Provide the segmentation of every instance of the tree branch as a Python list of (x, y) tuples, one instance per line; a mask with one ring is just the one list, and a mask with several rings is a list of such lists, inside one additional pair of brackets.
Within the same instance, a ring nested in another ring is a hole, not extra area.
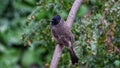
[(50, 66), (50, 68), (57, 68), (58, 63), (60, 59), (60, 57), (62, 53), (63, 45), (61, 45), (57, 44), (54, 52), (52, 60)]
[[(71, 29), (73, 21), (74, 21), (76, 14), (79, 8), (82, 1), (83, 0), (75, 0), (75, 2), (74, 2), (72, 7), (70, 11), (67, 19), (66, 24), (67, 25), (69, 29)], [(50, 68), (57, 68), (60, 58), (60, 57), (62, 53), (63, 45), (61, 45), (57, 44), (55, 49), (54, 53), (50, 66)]]
[(82, 2), (82, 0), (75, 0), (75, 2), (74, 2), (72, 7), (67, 18), (67, 22), (66, 20), (67, 25), (69, 28), (70, 29), (71, 29), (73, 21), (74, 21), (75, 17), (80, 6)]

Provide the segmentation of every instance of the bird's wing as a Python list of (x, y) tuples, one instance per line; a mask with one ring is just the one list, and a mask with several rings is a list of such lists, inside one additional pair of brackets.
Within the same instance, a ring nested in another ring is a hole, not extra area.
[(54, 29), (51, 29), (52, 37), (56, 38), (60, 38), (59, 37), (57, 33)]
[(51, 29), (52, 33), (51, 31), (52, 35), (52, 36), (58, 44), (63, 44), (62, 39), (61, 41), (62, 36), (58, 34), (58, 33), (55, 29)]
[(70, 34), (70, 40), (73, 44), (75, 42), (73, 34)]
[(74, 42), (74, 37), (72, 33), (71, 32), (71, 31), (66, 32), (69, 34), (66, 34), (68, 39), (71, 43), (72, 45)]

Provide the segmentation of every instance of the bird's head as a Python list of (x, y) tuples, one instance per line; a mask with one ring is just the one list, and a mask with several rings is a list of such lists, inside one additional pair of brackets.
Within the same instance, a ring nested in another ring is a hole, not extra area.
[(61, 19), (60, 15), (57, 15), (53, 17), (51, 21), (52, 25), (56, 25), (59, 24)]

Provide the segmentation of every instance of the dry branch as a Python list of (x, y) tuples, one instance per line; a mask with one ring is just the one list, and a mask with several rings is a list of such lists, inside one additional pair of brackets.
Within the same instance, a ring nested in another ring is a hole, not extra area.
[(111, 53), (115, 52), (114, 51), (118, 53), (120, 56), (120, 50), (117, 46), (113, 45), (112, 40), (110, 39), (114, 39), (114, 37), (115, 25), (113, 24), (109, 24), (109, 26), (111, 26), (107, 32), (106, 35), (106, 40), (105, 41), (108, 46), (108, 51)]

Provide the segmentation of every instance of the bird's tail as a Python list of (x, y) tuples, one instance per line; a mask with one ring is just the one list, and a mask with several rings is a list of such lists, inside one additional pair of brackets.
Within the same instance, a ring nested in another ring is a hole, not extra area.
[(73, 65), (76, 63), (78, 63), (78, 59), (72, 47), (69, 49), (70, 57), (71, 55), (71, 60)]

